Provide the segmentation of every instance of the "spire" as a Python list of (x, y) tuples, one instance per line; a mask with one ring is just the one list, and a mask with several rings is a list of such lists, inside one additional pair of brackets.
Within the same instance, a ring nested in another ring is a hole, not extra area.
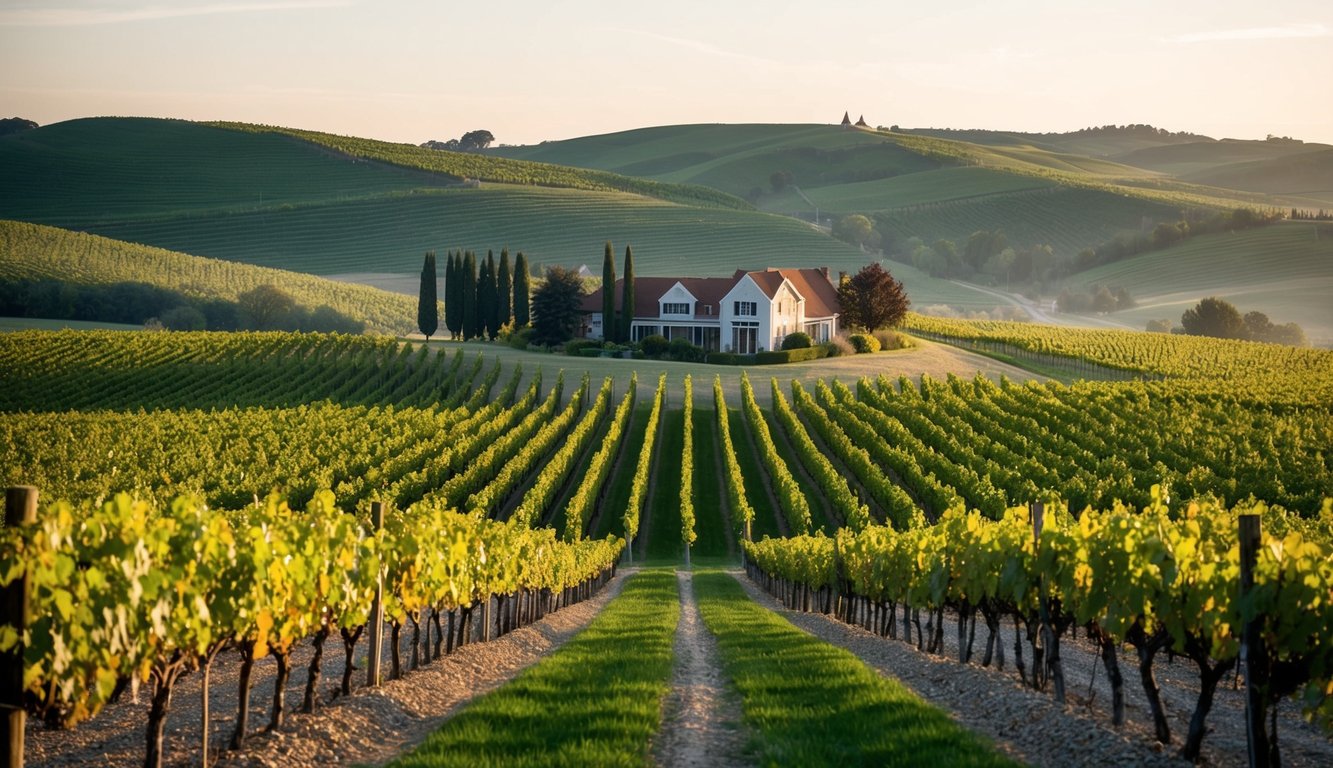
[(844, 127), (849, 127), (852, 125), (850, 120), (849, 113), (845, 111), (841, 124)]
[(869, 127), (865, 120), (863, 115), (861, 115), (858, 120), (855, 124), (856, 127)]

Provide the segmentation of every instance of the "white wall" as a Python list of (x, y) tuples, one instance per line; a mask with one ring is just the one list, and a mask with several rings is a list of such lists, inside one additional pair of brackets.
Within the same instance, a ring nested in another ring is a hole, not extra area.
[[(734, 321), (758, 321), (757, 346), (762, 347), (766, 350), (771, 350), (771, 339), (773, 335), (773, 314), (770, 299), (748, 274), (733, 287), (723, 299), (720, 313), (721, 327), (721, 346), (725, 351), (732, 343), (732, 330)], [(755, 301), (757, 314), (753, 317), (734, 315), (735, 301)]]

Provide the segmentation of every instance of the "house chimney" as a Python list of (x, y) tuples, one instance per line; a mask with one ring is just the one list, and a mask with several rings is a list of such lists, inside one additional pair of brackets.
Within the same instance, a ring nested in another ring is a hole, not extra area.
[(830, 275), (829, 269), (827, 266), (819, 267), (819, 270), (825, 279), (828, 280)]

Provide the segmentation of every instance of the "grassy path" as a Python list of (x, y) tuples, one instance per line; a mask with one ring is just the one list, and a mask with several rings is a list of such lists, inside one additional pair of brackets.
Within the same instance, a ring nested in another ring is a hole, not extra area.
[(694, 590), (704, 622), (717, 637), (724, 669), (741, 694), (745, 723), (752, 729), (751, 747), (760, 765), (842, 766), (847, 765), (900, 765), (1005, 766), (1013, 764), (971, 733), (954, 723), (944, 712), (922, 701), (900, 684), (875, 673), (853, 655), (802, 632), (781, 617), (750, 600), (737, 580), (723, 572), (695, 574)]
[(472, 703), (433, 734), (420, 747), (390, 764), (396, 768), (435, 766), (638, 766), (646, 763), (651, 742), (659, 727), (663, 696), (667, 693), (673, 668), (673, 642), (681, 608), (675, 575), (668, 571), (638, 573), (627, 582), (621, 595), (611, 602), (583, 633), (504, 687)]

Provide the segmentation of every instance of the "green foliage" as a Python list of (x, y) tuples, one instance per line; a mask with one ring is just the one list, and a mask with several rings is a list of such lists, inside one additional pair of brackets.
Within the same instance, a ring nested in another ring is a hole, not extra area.
[(515, 325), (520, 328), (530, 325), (530, 297), (531, 293), (530, 282), (530, 270), (527, 259), (524, 253), (520, 251), (517, 255), (514, 270), (512, 308)]
[(627, 244), (624, 257), (622, 284), (622, 311), (619, 318), (620, 322), (618, 340), (623, 343), (629, 343), (632, 339), (632, 325), (636, 307), (634, 262), (632, 249)]
[(538, 344), (553, 346), (574, 338), (579, 329), (583, 284), (577, 273), (557, 265), (548, 268), (542, 285), (534, 292), (531, 305), (533, 330), (533, 341)]
[(689, 550), (697, 538), (694, 501), (695, 494), (693, 469), (694, 465), (694, 436), (693, 397), (691, 376), (686, 374), (683, 385), (682, 401), (683, 409), (683, 449), (681, 455), (681, 475), (679, 497), (682, 541), (686, 552), (686, 561), (689, 562)]
[(660, 357), (668, 351), (670, 344), (667, 339), (659, 334), (651, 334), (642, 339), (639, 346), (644, 355), (650, 358), (656, 358)]
[(419, 295), (418, 299), (417, 328), (428, 339), (438, 331), (439, 319), (437, 293), (437, 277), (434, 251), (425, 254), (421, 277)]
[(783, 458), (779, 455), (764, 417), (755, 399), (752, 387), (746, 374), (742, 372), (740, 381), (741, 387), (742, 410), (781, 509), (791, 531), (798, 534), (808, 532), (811, 527), (811, 515), (808, 502)]
[(502, 328), (513, 323), (513, 278), (508, 249), (503, 247), (498, 265), (498, 271), (496, 291), (497, 297), (497, 318), (498, 326)]
[(460, 276), (460, 287), (461, 335), (464, 340), (476, 339), (483, 331), (478, 322), (480, 317), (478, 292), (480, 287), (477, 260), (474, 252), (468, 250), (463, 257), (463, 264)]
[(1240, 339), (1245, 337), (1245, 323), (1239, 311), (1231, 304), (1215, 297), (1210, 297), (1204, 299), (1183, 314), (1181, 320), (1182, 327), (1187, 334), (1227, 339)]
[(582, 538), (589, 524), (593, 509), (603, 492), (603, 487), (613, 467), (622, 442), (627, 431), (636, 400), (637, 390), (637, 372), (631, 376), (626, 392), (614, 414), (610, 425), (597, 452), (590, 461), (589, 466), (578, 486), (569, 498), (564, 511), (565, 526), (564, 537), (566, 541), (576, 541)]
[(628, 546), (632, 547), (639, 528), (640, 514), (646, 495), (654, 445), (659, 438), (659, 429), (666, 391), (666, 373), (661, 373), (646, 425), (645, 437), (640, 448), (636, 464), (629, 498), (624, 511), (624, 531)]
[(872, 353), (880, 351), (879, 341), (872, 335), (864, 333), (854, 333), (847, 338), (849, 342), (858, 354)]
[(329, 309), (376, 332), (398, 334), (410, 329), (411, 298), (359, 285), (331, 281), (308, 275), (191, 256), (44, 226), (0, 220), (0, 281), (53, 280), (70, 285), (103, 287), (113, 292), (120, 284), (137, 283), (180, 292), (181, 301), (237, 304), (240, 294), (270, 285), (292, 297), (294, 304), (307, 312), (320, 308)]
[(797, 331), (789, 334), (782, 340), (781, 350), (807, 349), (813, 345), (809, 335), (801, 331)]
[[(847, 481), (832, 464), (810, 437), (804, 426), (783, 395), (775, 377), (771, 381), (773, 411), (777, 421), (781, 425), (801, 462), (813, 477), (843, 525), (854, 530), (860, 530), (872, 521), (868, 507), (860, 501), (850, 487)], [(794, 397), (800, 383), (792, 381)]]
[[(602, 320), (603, 338), (607, 341), (622, 341), (615, 306), (615, 287), (616, 277), (613, 248), (609, 239), (605, 245), (602, 273)], [(632, 315), (632, 308), (627, 309)]]

